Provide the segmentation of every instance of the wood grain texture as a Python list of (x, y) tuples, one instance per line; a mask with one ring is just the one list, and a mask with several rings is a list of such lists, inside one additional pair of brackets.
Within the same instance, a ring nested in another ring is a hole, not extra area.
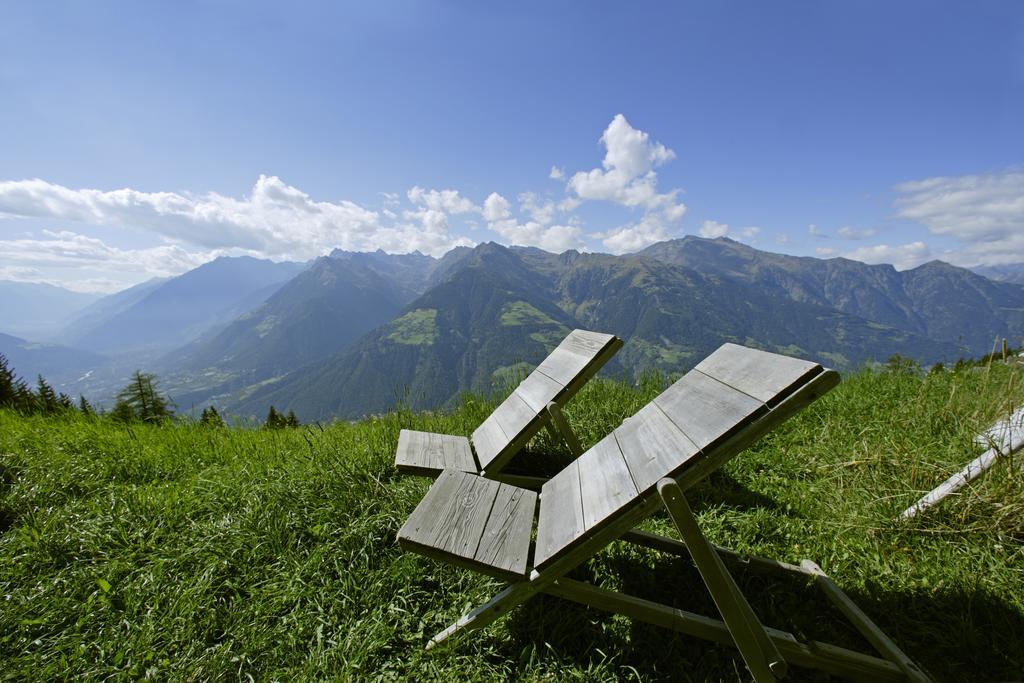
[(589, 530), (600, 525), (636, 498), (638, 493), (613, 432), (601, 440), (578, 459), (581, 496), (585, 527)]
[(529, 556), (530, 538), (538, 496), (535, 492), (506, 484), (500, 484), (475, 557), (476, 561), (519, 575), (525, 575)]
[(560, 549), (582, 535), (585, 529), (580, 491), (579, 460), (571, 463), (542, 487), (535, 553), (535, 566), (539, 566), (550, 558)]
[(515, 389), (515, 393), (536, 413), (544, 412), (548, 403), (556, 399), (563, 389), (564, 385), (535, 370)]
[(395, 463), (399, 471), (435, 476), (445, 469), (454, 469), (469, 472), (479, 472), (471, 450), (469, 440), (464, 437), (438, 434), (411, 430), (401, 430), (396, 454)]
[(586, 368), (590, 361), (590, 357), (565, 349), (560, 346), (554, 350), (538, 365), (537, 370), (552, 379), (564, 385), (570, 384), (576, 376)]
[(500, 484), (468, 473), (446, 470), (441, 474), (399, 532), (399, 537), (447, 553), (465, 558), (474, 558)]
[(593, 359), (614, 339), (614, 335), (595, 332), (579, 329), (575, 329), (559, 344), (559, 348)]
[(699, 449), (662, 411), (655, 402), (651, 402), (626, 421), (614, 433), (638, 491), (644, 492), (651, 490), (659, 480), (678, 468), (691, 458), (699, 455)]
[(534, 411), (519, 395), (513, 392), (495, 410), (493, 415), (505, 435), (506, 441), (503, 448), (528, 427), (531, 421), (538, 419), (538, 411)]
[(472, 434), (471, 441), (480, 465), (481, 470), (485, 470), (507, 445), (509, 441), (493, 412)]
[(784, 399), (795, 388), (823, 370), (820, 364), (728, 343), (722, 346), (696, 366), (696, 370), (716, 379), (771, 406)]
[(732, 433), (746, 422), (767, 410), (763, 402), (754, 398), (693, 369), (653, 400), (672, 422), (702, 451), (712, 446)]

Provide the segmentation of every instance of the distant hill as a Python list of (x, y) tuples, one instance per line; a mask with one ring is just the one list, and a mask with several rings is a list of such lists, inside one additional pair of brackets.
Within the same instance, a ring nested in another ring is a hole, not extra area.
[(109, 302), (108, 315), (100, 313), (92, 316), (84, 323), (73, 327), (62, 341), (67, 344), (103, 353), (118, 353), (130, 350), (169, 350), (187, 343), (214, 327), (225, 324), (259, 304), (304, 268), (304, 264), (288, 262), (279, 263), (247, 257), (221, 257), (149, 289), (144, 284), (142, 292), (126, 293), (120, 301)]
[(33, 387), (39, 374), (44, 377), (53, 385), (61, 389), (66, 383), (65, 378), (79, 376), (105, 364), (107, 359), (95, 353), (52, 344), (39, 343), (0, 333), (0, 353), (8, 359), (10, 368)]
[(981, 266), (971, 269), (975, 272), (997, 282), (1008, 282), (1018, 284), (1024, 284), (1024, 263), (1010, 264), (996, 266)]
[(72, 314), (62, 327), (58, 336), (62, 339), (74, 342), (103, 326), (110, 319), (133, 306), (169, 280), (171, 278), (153, 278), (144, 282), (99, 299)]
[(538, 277), (510, 249), (487, 243), (468, 253), (461, 253), (460, 265), (448, 277), (403, 309), (400, 315), (335, 356), (301, 369), (276, 382), (265, 384), (239, 401), (228, 403), (234, 412), (261, 415), (269, 404), (295, 411), (306, 419), (326, 419), (333, 416), (350, 416), (386, 410), (400, 398), (413, 407), (444, 405), (462, 390), (490, 391), (507, 376), (541, 360), (576, 322), (550, 300), (550, 282)]
[[(216, 333), (175, 351), (160, 361), (160, 365), (167, 368), (168, 387), (178, 392), (180, 401), (189, 402), (204, 396), (229, 391), (275, 377), (338, 352), (370, 330), (388, 321), (417, 294), (414, 287), (423, 288), (428, 269), (436, 260), (426, 256), (410, 259), (405, 256), (391, 257), (384, 254), (342, 254), (322, 257), (281, 287), (260, 306), (244, 314)], [(401, 273), (394, 278), (389, 266)]]
[(0, 332), (36, 340), (48, 338), (59, 330), (71, 316), (101, 298), (101, 295), (75, 292), (48, 284), (19, 282), (0, 280)]
[(749, 283), (765, 291), (796, 301), (826, 306), (879, 323), (935, 340), (957, 344), (965, 355), (981, 355), (991, 350), (994, 339), (1005, 337), (1017, 339), (1024, 335), (1024, 287), (1006, 282), (994, 282), (966, 269), (935, 261), (901, 272), (889, 265), (870, 265), (842, 258), (824, 259), (791, 256), (760, 251), (726, 238), (708, 239), (689, 237), (656, 244), (642, 251), (640, 255), (691, 268), (700, 272)]
[(403, 309), (399, 316), (334, 356), (224, 401), (231, 410), (257, 416), (270, 404), (298, 413), (303, 419), (349, 417), (386, 410), (401, 396), (413, 409), (448, 404), (464, 390), (490, 391), (505, 378), (536, 364), (574, 326), (615, 333), (627, 342), (609, 369), (635, 373), (650, 367), (672, 373), (691, 366), (727, 340), (821, 360), (837, 368), (853, 368), (868, 360), (883, 361), (895, 352), (929, 361), (956, 358), (958, 347), (815, 303), (790, 299), (740, 278), (703, 274), (693, 269), (642, 256), (567, 253), (556, 255), (534, 249), (513, 249), (487, 243), (464, 255), (443, 280)]

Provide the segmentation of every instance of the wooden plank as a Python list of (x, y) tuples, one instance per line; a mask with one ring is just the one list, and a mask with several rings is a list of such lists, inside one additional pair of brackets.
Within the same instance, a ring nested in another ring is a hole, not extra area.
[[(538, 415), (520, 396), (513, 392), (498, 407), (493, 414), (506, 437), (506, 442), (502, 446), (502, 450), (522, 433), (533, 420), (538, 419)], [(486, 470), (487, 464), (482, 464)]]
[(534, 566), (539, 566), (549, 558), (559, 549), (567, 545), (583, 534), (585, 530), (582, 501), (580, 491), (579, 460), (575, 460), (546, 483), (542, 488)]
[(584, 356), (591, 359), (595, 357), (614, 339), (614, 335), (595, 332), (579, 329), (574, 330), (559, 344), (559, 348)]
[(531, 533), (538, 496), (535, 492), (500, 483), (489, 518), (481, 538), (475, 559), (480, 562), (525, 577), (528, 559)]
[(803, 384), (811, 377), (821, 372), (822, 368), (819, 364), (764, 351), (726, 343), (696, 366), (696, 370), (716, 379), (771, 406), (781, 401), (796, 387)]
[(1017, 410), (1007, 418), (998, 422), (975, 437), (974, 442), (980, 446), (997, 449), (1004, 455), (1008, 455), (1018, 448), (1020, 443), (1024, 441), (1024, 407)]
[(472, 434), (471, 441), (482, 471), (497, 457), (508, 443), (509, 439), (501, 428), (493, 412)]
[(745, 394), (698, 371), (691, 371), (653, 400), (677, 427), (700, 449), (704, 451), (726, 438), (751, 419), (767, 411), (764, 403)]
[(396, 467), (401, 471), (431, 476), (435, 476), (446, 468), (476, 473), (478, 469), (472, 454), (469, 442), (465, 437), (439, 434), (412, 430), (401, 430), (395, 460)]
[(542, 361), (536, 370), (563, 385), (569, 385), (588, 365), (592, 361), (591, 357), (582, 355), (566, 349), (560, 346), (553, 351)]
[(599, 525), (637, 497), (638, 493), (618, 445), (614, 433), (608, 435), (596, 444), (578, 459), (581, 496), (585, 528), (589, 530)]
[(474, 559), (500, 484), (472, 474), (450, 470), (444, 470), (399, 531), (399, 538), (446, 553), (465, 558)]
[(548, 403), (553, 400), (564, 390), (564, 385), (558, 382), (539, 371), (535, 370), (516, 388), (514, 393), (518, 395), (534, 412), (539, 414), (545, 410)]
[(699, 455), (699, 449), (663, 412), (656, 403), (651, 402), (613, 431), (638, 491), (645, 492), (651, 490), (659, 480), (680, 467), (690, 458)]

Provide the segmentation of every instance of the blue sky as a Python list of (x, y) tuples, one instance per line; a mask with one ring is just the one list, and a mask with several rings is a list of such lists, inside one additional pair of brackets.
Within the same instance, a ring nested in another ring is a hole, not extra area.
[(252, 2), (96, 3), (7, 2), (0, 9), (0, 279), (47, 281), (82, 290), (112, 291), (156, 275), (175, 274), (224, 253), (281, 259), (307, 259), (333, 249), (442, 252), (453, 246), (486, 241), (622, 253), (684, 234), (731, 237), (771, 251), (892, 263), (906, 269), (936, 257), (966, 266), (1024, 262), (1024, 2), (534, 3), (409, 2), (268, 4)]

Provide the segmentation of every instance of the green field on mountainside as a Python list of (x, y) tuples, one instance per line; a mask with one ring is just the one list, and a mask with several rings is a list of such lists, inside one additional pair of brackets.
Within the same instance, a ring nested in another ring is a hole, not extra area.
[[(365, 421), (286, 429), (218, 428), (191, 423), (129, 424), (75, 414), (25, 417), (0, 409), (0, 680), (114, 679), (119, 680), (504, 680), (748, 680), (737, 651), (543, 595), (495, 623), (439, 652), (424, 652), (425, 640), (499, 589), (492, 579), (399, 550), (395, 533), (430, 485), (426, 479), (397, 475), (392, 462), (401, 427), (468, 435), (495, 406), (495, 399), (470, 396), (450, 413), (414, 413), (401, 409)], [(985, 477), (910, 524), (894, 524), (898, 513), (979, 453), (971, 438), (1024, 400), (1024, 373), (1018, 365), (995, 364), (922, 374), (912, 368), (859, 372), (691, 491), (691, 502), (710, 540), (737, 550), (792, 562), (814, 559), (908, 654), (940, 680), (1008, 680), (1020, 678), (1024, 664), (1024, 485), (1019, 460), (998, 463)], [(618, 542), (573, 574), (601, 585), (717, 617), (696, 570), (686, 561)], [(764, 623), (801, 636), (870, 651), (815, 587), (739, 570), (735, 575)], [(649, 376), (635, 386), (603, 379), (592, 380), (564, 411), (586, 447), (594, 443), (661, 391), (665, 381)], [(542, 433), (530, 448), (550, 453), (549, 464), (564, 456)], [(675, 536), (663, 514), (647, 523), (651, 529)], [(827, 680), (813, 671), (794, 669), (793, 680)]]

